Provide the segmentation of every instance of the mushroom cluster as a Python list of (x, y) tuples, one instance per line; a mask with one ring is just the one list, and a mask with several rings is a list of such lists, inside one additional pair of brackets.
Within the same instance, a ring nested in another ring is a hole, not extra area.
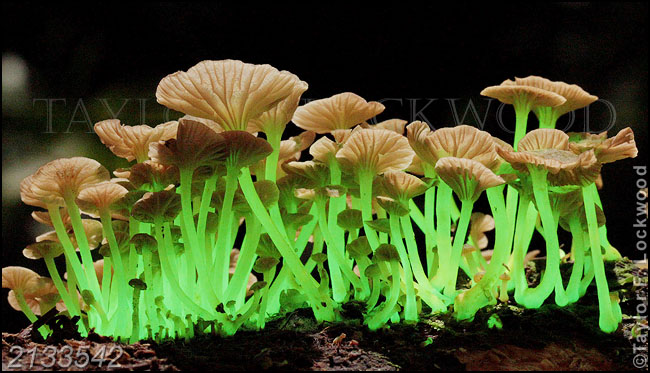
[[(391, 119), (370, 125), (385, 107), (348, 92), (298, 105), (308, 85), (295, 75), (269, 66), (226, 60), (203, 62), (162, 79), (155, 94), (159, 103), (186, 115), (177, 120), (153, 127), (123, 125), (117, 120), (105, 120), (94, 125), (99, 138), (114, 154), (134, 163), (129, 168), (110, 171), (94, 160), (85, 158), (55, 159), (21, 182), (22, 202), (45, 210), (34, 211), (33, 218), (54, 228), (24, 250), (25, 257), (46, 260), (49, 279), (22, 267), (3, 267), (3, 287), (11, 288), (9, 302), (31, 319), (54, 307), (77, 319), (82, 334), (94, 328), (98, 333), (133, 342), (143, 339), (193, 338), (195, 332), (231, 335), (242, 327), (263, 328), (268, 317), (303, 307), (311, 308), (317, 321), (337, 321), (343, 304), (352, 300), (365, 303), (364, 322), (373, 330), (401, 321), (414, 324), (424, 314), (451, 312), (460, 320), (470, 319), (483, 307), (513, 300), (524, 307), (537, 308), (552, 295), (560, 307), (577, 301), (595, 279), (599, 302), (601, 330), (614, 332), (622, 318), (616, 295), (609, 291), (603, 262), (620, 256), (607, 239), (604, 214), (596, 185), (603, 164), (637, 155), (633, 133), (628, 127), (609, 139), (606, 134), (566, 133), (553, 128), (559, 116), (592, 103), (596, 98), (577, 86), (533, 76), (486, 88), (482, 93), (515, 107), (517, 129), (513, 146), (467, 124), (434, 130), (426, 123)], [(525, 274), (526, 261), (540, 251), (528, 249), (535, 232), (545, 240), (545, 270), (538, 286), (530, 287)], [(571, 232), (570, 254), (564, 255), (558, 237), (558, 228)], [(282, 136), (291, 121), (305, 132), (284, 141)], [(530, 110), (538, 116), (541, 128), (525, 133)], [(487, 197), (492, 215), (473, 210), (476, 200)], [(565, 256), (573, 266), (569, 279), (561, 276), (560, 263)], [(467, 285), (457, 280), (462, 272), (471, 280)], [(485, 233), (494, 230), (495, 240), (491, 246)]]

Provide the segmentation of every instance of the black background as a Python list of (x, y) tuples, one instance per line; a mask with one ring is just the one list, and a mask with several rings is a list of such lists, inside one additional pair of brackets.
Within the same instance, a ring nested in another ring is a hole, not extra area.
[[(29, 71), (28, 94), (19, 97), (18, 111), (6, 109), (3, 83), (3, 265), (25, 265), (47, 275), (44, 264), (26, 261), (20, 251), (43, 229), (36, 227), (29, 216), (31, 208), (21, 205), (15, 197), (19, 181), (40, 166), (26, 161), (43, 156), (42, 164), (57, 157), (80, 155), (95, 157), (112, 169), (126, 164), (114, 158), (88, 129), (83, 111), (78, 106), (81, 99), (92, 123), (109, 117), (97, 98), (106, 98), (114, 110), (129, 98), (119, 118), (129, 124), (140, 124), (139, 99), (146, 99), (145, 123), (155, 125), (164, 119), (164, 109), (155, 103), (154, 92), (160, 79), (171, 72), (187, 69), (203, 59), (237, 59), (253, 63), (267, 63), (296, 74), (311, 87), (302, 97), (316, 99), (348, 90), (371, 100), (391, 99), (379, 120), (395, 117), (411, 119), (412, 105), (418, 110), (435, 98), (421, 113), (433, 127), (456, 125), (450, 102), (452, 98), (461, 117), (471, 99), (484, 123), (484, 129), (508, 141), (513, 136), (499, 126), (496, 117), (497, 104), (478, 95), (484, 87), (518, 76), (536, 75), (577, 84), (612, 104), (617, 114), (611, 132), (630, 126), (635, 130), (640, 157), (604, 167), (605, 188), (602, 192), (611, 240), (624, 254), (639, 260), (643, 254), (635, 249), (634, 220), (636, 175), (631, 167), (647, 163), (647, 5), (594, 3), (540, 4), (519, 2), (508, 5), (452, 3), (429, 5), (403, 3), (400, 7), (375, 4), (360, 5), (298, 4), (166, 4), (40, 5), (27, 3), (3, 4), (3, 82), (6, 55), (21, 57)], [(589, 129), (596, 131), (608, 128), (611, 113), (604, 103), (593, 104), (589, 112)], [(28, 323), (22, 315), (8, 308), (5, 288), (2, 294), (3, 331), (15, 331)], [(45, 104), (32, 102), (39, 98), (66, 98), (66, 104), (55, 104), (51, 131), (47, 129)], [(578, 111), (570, 130), (581, 131), (585, 128), (585, 111)], [(504, 123), (512, 129), (515, 115), (509, 106), (503, 110)], [(483, 126), (470, 114), (463, 120), (466, 124)], [(80, 145), (71, 148), (58, 146), (70, 142)], [(559, 126), (569, 125), (568, 118), (562, 117)]]

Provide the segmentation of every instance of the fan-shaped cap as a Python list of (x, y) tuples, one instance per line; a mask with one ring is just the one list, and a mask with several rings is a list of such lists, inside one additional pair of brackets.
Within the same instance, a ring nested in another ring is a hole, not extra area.
[[(52, 222), (51, 217), (48, 211), (33, 211), (31, 215), (37, 222), (47, 225), (51, 227), (55, 227)], [(63, 207), (58, 209), (63, 223), (66, 228), (72, 228), (71, 221), (70, 216), (69, 216), (67, 208)]]
[(292, 81), (292, 90), (290, 95), (281, 101), (274, 107), (263, 113), (257, 118), (250, 121), (251, 127), (256, 130), (267, 133), (273, 131), (282, 133), (287, 125), (291, 120), (299, 104), (301, 95), (308, 89), (308, 84), (305, 82), (300, 80), (296, 75), (288, 73), (291, 77)]
[(39, 259), (47, 257), (54, 258), (60, 256), (64, 252), (63, 247), (59, 242), (53, 241), (43, 241), (41, 242), (37, 242), (29, 245), (23, 250), (23, 254), (26, 258), (33, 259)]
[(2, 288), (6, 288), (25, 293), (29, 293), (35, 290), (38, 286), (37, 279), (41, 277), (35, 272), (27, 268), (16, 266), (2, 267)]
[(336, 158), (341, 165), (357, 172), (361, 170), (378, 174), (382, 174), (388, 171), (400, 171), (406, 169), (410, 164), (415, 153), (410, 147), (406, 138), (392, 131), (380, 129), (378, 130), (362, 129), (353, 133), (337, 154)]
[(132, 211), (132, 216), (136, 219), (143, 222), (153, 223), (156, 218), (160, 217), (164, 221), (173, 221), (181, 210), (181, 202), (180, 197), (176, 192), (166, 190), (158, 192), (147, 193), (139, 200), (134, 204)]
[(143, 250), (148, 251), (154, 252), (158, 250), (158, 243), (155, 237), (145, 233), (139, 233), (130, 238), (129, 242), (134, 245), (135, 250), (140, 254), (141, 254)]
[(488, 239), (485, 233), (494, 229), (495, 227), (495, 223), (494, 218), (490, 215), (477, 212), (471, 214), (470, 221), (470, 236), (473, 242), (477, 247), (479, 249), (485, 249), (488, 245)]
[[(27, 291), (22, 292), (25, 302), (35, 315), (41, 315), (54, 307), (60, 299), (58, 292), (53, 282), (50, 278), (40, 276), (35, 279), (33, 288)], [(19, 311), (22, 310), (16, 297), (16, 293), (14, 290), (10, 290), (8, 296), (8, 302), (12, 308)]]
[(441, 179), (450, 186), (462, 201), (476, 201), (484, 190), (493, 187), (504, 184), (505, 180), (495, 174), (481, 163), (477, 161), (470, 159), (451, 157), (446, 157), (439, 160), (436, 165), (436, 171)]
[(386, 108), (380, 102), (369, 102), (354, 93), (344, 92), (328, 98), (316, 100), (299, 107), (295, 112), (292, 120), (297, 126), (306, 130), (310, 130), (320, 134), (328, 133), (338, 129), (348, 129), (373, 117), (382, 112)]
[[(395, 246), (391, 244), (382, 244), (377, 247), (374, 253), (373, 257), (373, 261), (378, 262), (397, 262), (400, 260), (398, 252)], [(395, 281), (398, 279), (394, 279)]]
[(289, 175), (295, 175), (301, 178), (301, 179), (298, 183), (305, 187), (320, 187), (326, 185), (329, 181), (329, 170), (326, 164), (312, 161), (306, 161), (302, 162), (292, 161), (294, 162), (289, 162), (282, 165), (283, 170)]
[(608, 163), (627, 158), (636, 158), (638, 151), (634, 138), (634, 134), (631, 128), (628, 127), (618, 132), (615, 137), (607, 138), (606, 131), (600, 134), (580, 133), (573, 133), (569, 134), (570, 142), (569, 146), (571, 150), (577, 154), (593, 149), (596, 157), (600, 163)]
[(188, 168), (194, 169), (202, 166), (209, 166), (223, 162), (226, 156), (225, 147), (226, 147), (224, 137), (204, 124), (199, 122), (186, 119), (182, 119), (179, 123), (176, 139), (171, 139), (165, 142), (151, 143), (149, 150), (149, 157), (155, 162), (167, 165), (176, 165), (179, 169)]
[(131, 183), (136, 188), (140, 188), (145, 187), (153, 189), (157, 191), (161, 190), (172, 184), (177, 184), (180, 178), (178, 166), (170, 165), (165, 165), (149, 160), (133, 165), (127, 177)]
[(129, 161), (137, 160), (140, 163), (148, 158), (149, 144), (160, 141), (165, 141), (174, 138), (176, 134), (178, 123), (177, 121), (172, 121), (161, 124), (153, 128), (147, 125), (128, 126), (122, 124), (116, 118), (99, 122), (95, 124), (94, 129), (102, 142), (118, 157), (125, 158)]
[(186, 72), (179, 71), (162, 79), (158, 86), (156, 94), (158, 102), (172, 109), (191, 115), (212, 120), (218, 123), (226, 130), (246, 130), (249, 121), (258, 117), (292, 94), (294, 87), (297, 83), (294, 75), (287, 72), (281, 72), (269, 65), (260, 65), (250, 64), (235, 60), (222, 60), (220, 61), (203, 61), (191, 68)]
[(435, 160), (430, 164), (435, 166), (436, 162), (443, 157), (451, 157), (471, 159), (481, 163), (488, 168), (494, 171), (499, 168), (500, 162), (498, 159), (498, 155), (495, 150), (495, 143), (492, 136), (488, 132), (480, 130), (474, 127), (465, 125), (458, 125), (460, 126), (443, 128), (436, 130), (426, 137), (425, 143), (429, 154), (424, 160)]
[(21, 184), (21, 197), (24, 203), (40, 207), (45, 207), (50, 204), (61, 206), (65, 205), (64, 198), (69, 197), (75, 198), (81, 190), (91, 185), (104, 181), (108, 181), (110, 177), (108, 170), (95, 160), (83, 157), (75, 157), (71, 158), (61, 158), (48, 163), (41, 167), (31, 176), (26, 177)]
[(389, 171), (384, 173), (383, 177), (376, 179), (379, 183), (380, 187), (380, 191), (378, 193), (400, 201), (404, 202), (424, 193), (428, 189), (428, 185), (417, 177), (402, 171)]
[(366, 124), (364, 126), (365, 128), (376, 129), (383, 129), (390, 130), (399, 134), (403, 136), (405, 127), (408, 121), (400, 119), (394, 118), (396, 119), (389, 119), (378, 123), (374, 125)]
[(338, 152), (343, 145), (349, 138), (353, 132), (360, 130), (360, 127), (355, 127), (355, 130), (336, 130), (331, 132), (335, 139), (334, 141), (324, 136), (315, 141), (310, 148), (309, 152), (315, 160), (324, 163), (329, 163), (332, 157), (335, 157)]
[(346, 245), (346, 250), (352, 258), (357, 259), (364, 257), (368, 257), (372, 253), (372, 249), (366, 236), (361, 236)]
[(590, 94), (577, 85), (573, 84), (568, 84), (561, 81), (552, 81), (548, 79), (537, 76), (529, 76), (525, 78), (515, 78), (515, 84), (519, 86), (528, 86), (543, 89), (560, 95), (566, 100), (563, 104), (557, 105), (539, 105), (542, 106), (553, 106), (553, 110), (558, 117), (568, 112), (582, 108), (598, 100), (598, 97)]
[(220, 134), (223, 136), (225, 144), (226, 162), (237, 169), (249, 166), (267, 157), (273, 150), (272, 146), (265, 140), (252, 135), (244, 131), (226, 131)]
[(355, 209), (346, 209), (337, 214), (337, 225), (345, 230), (350, 231), (362, 228), (363, 224), (362, 214), (361, 210)]
[(487, 87), (481, 91), (481, 95), (497, 99), (503, 103), (513, 105), (518, 104), (522, 104), (526, 105), (532, 109), (542, 106), (547, 107), (553, 107), (561, 105), (565, 103), (566, 99), (559, 94), (540, 88), (524, 85), (520, 85), (510, 80), (506, 80), (500, 85)]
[(128, 190), (121, 185), (107, 181), (90, 186), (81, 191), (77, 197), (77, 204), (82, 211), (91, 214), (98, 214), (105, 210), (111, 210), (114, 204), (122, 198), (128, 193)]
[(600, 172), (601, 166), (592, 149), (577, 155), (569, 150), (569, 136), (560, 130), (550, 129), (538, 129), (530, 132), (521, 139), (517, 153), (502, 147), (497, 148), (499, 155), (505, 159), (519, 172), (528, 173), (528, 165), (549, 170), (548, 179), (551, 185), (587, 185), (595, 181)]

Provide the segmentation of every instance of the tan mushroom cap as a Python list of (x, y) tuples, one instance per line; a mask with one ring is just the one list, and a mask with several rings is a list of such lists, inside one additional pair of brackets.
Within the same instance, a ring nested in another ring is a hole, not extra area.
[(470, 236), (473, 242), (477, 247), (479, 249), (483, 249), (487, 247), (489, 242), (485, 232), (492, 231), (495, 227), (495, 223), (494, 219), (491, 215), (478, 212), (474, 212), (471, 216), (470, 221)]
[(318, 187), (326, 185), (329, 181), (329, 170), (325, 164), (312, 161), (306, 161), (302, 162), (292, 161), (282, 165), (283, 170), (289, 175), (296, 175), (302, 179), (297, 183), (307, 187)]
[(582, 133), (573, 133), (569, 134), (570, 140), (572, 140), (569, 145), (571, 150), (577, 154), (593, 149), (596, 157), (600, 163), (608, 163), (627, 158), (635, 158), (638, 153), (632, 129), (628, 127), (618, 132), (616, 136), (607, 139), (607, 132), (598, 134)]
[(471, 159), (451, 157), (444, 157), (439, 160), (436, 165), (436, 171), (441, 179), (448, 185), (449, 185), (462, 201), (476, 201), (484, 190), (504, 184), (505, 180), (496, 174), (479, 162)]
[(267, 157), (273, 150), (272, 146), (265, 140), (257, 137), (245, 131), (226, 131), (221, 134), (224, 140), (225, 146), (225, 152), (226, 162), (238, 169), (252, 165)]
[(235, 60), (221, 60), (219, 61), (202, 61), (185, 72), (181, 71), (169, 75), (162, 79), (157, 88), (156, 97), (159, 103), (175, 110), (197, 117), (209, 119), (218, 123), (226, 130), (246, 130), (249, 121), (258, 117), (292, 94), (294, 87), (297, 83), (292, 73), (282, 72), (267, 64), (261, 65), (250, 64)]
[(81, 191), (77, 197), (77, 204), (82, 211), (91, 214), (98, 214), (102, 211), (107, 210), (111, 210), (114, 204), (124, 197), (129, 192), (126, 188), (118, 184), (108, 181), (93, 185)]
[[(224, 128), (218, 123), (212, 120), (194, 116), (189, 115), (185, 115), (179, 119), (179, 121), (186, 120), (194, 121), (197, 122), (201, 123), (205, 125), (214, 131), (218, 133), (224, 132)], [(250, 130), (250, 124), (248, 129)], [(254, 131), (249, 131), (252, 132), (256, 132)]]
[(314, 160), (325, 163), (329, 163), (336, 155), (340, 149), (349, 138), (353, 132), (357, 132), (362, 128), (356, 127), (352, 130), (348, 129), (344, 130), (335, 130), (330, 133), (334, 136), (334, 141), (324, 136), (315, 141), (310, 148), (309, 152), (312, 156)]
[(548, 106), (552, 106), (558, 117), (568, 112), (576, 110), (585, 107), (598, 100), (598, 97), (590, 94), (577, 85), (573, 84), (568, 84), (561, 81), (554, 81), (538, 76), (529, 76), (525, 78), (515, 78), (515, 84), (522, 86), (528, 86), (543, 89), (560, 95), (565, 98), (566, 101), (562, 104), (556, 106), (554, 105), (545, 105)]
[(116, 118), (99, 122), (95, 124), (94, 128), (102, 143), (106, 145), (114, 154), (129, 161), (136, 160), (140, 162), (148, 158), (149, 145), (155, 142), (168, 140), (176, 136), (178, 122), (172, 121), (161, 124), (153, 128), (147, 125), (128, 126), (122, 124)]
[(158, 192), (151, 192), (145, 193), (143, 197), (134, 204), (132, 211), (132, 216), (136, 219), (143, 222), (153, 223), (156, 217), (161, 217), (163, 221), (173, 221), (181, 210), (181, 202), (180, 195), (171, 190), (166, 190)]
[(298, 160), (300, 157), (300, 153), (310, 147), (313, 143), (315, 139), (316, 134), (312, 131), (304, 131), (297, 136), (293, 136), (286, 140), (281, 141), (279, 152), (279, 160), (280, 162), (291, 159), (294, 160)]
[(301, 81), (296, 75), (290, 74), (293, 82), (292, 91), (288, 97), (281, 101), (274, 107), (263, 113), (257, 118), (250, 121), (249, 126), (251, 126), (253, 130), (267, 133), (272, 131), (283, 132), (286, 126), (291, 120), (300, 102), (300, 99), (303, 93), (309, 88), (307, 82)]
[(508, 161), (516, 171), (527, 173), (529, 165), (548, 170), (548, 180), (551, 185), (587, 185), (596, 180), (600, 172), (601, 166), (592, 149), (577, 155), (569, 150), (569, 136), (562, 131), (553, 129), (538, 129), (530, 132), (519, 142), (519, 151), (515, 152), (501, 147), (497, 148), (499, 155)]
[(513, 105), (516, 103), (528, 104), (531, 109), (542, 106), (545, 107), (553, 107), (561, 105), (565, 103), (566, 99), (559, 94), (543, 89), (535, 87), (523, 85), (518, 85), (511, 80), (507, 80), (496, 86), (491, 86), (486, 88), (481, 91), (481, 95), (497, 99), (503, 103)]
[[(23, 293), (25, 301), (34, 314), (39, 316), (53, 308), (60, 299), (58, 292), (53, 282), (50, 278), (38, 276), (34, 281), (34, 287), (30, 290)], [(16, 297), (16, 293), (14, 290), (10, 290), (8, 294), (8, 302), (14, 310), (21, 311), (20, 305)]]
[(172, 184), (178, 184), (180, 176), (178, 167), (171, 165), (165, 165), (149, 160), (133, 165), (130, 170), (128, 177), (128, 179), (135, 188), (140, 188), (145, 187), (154, 189), (155, 192), (163, 189)]
[(164, 142), (152, 143), (149, 149), (149, 157), (155, 162), (166, 165), (172, 165), (176, 166), (180, 169), (187, 168), (197, 168), (201, 166), (210, 166), (224, 161), (226, 156), (225, 149), (225, 141), (223, 135), (216, 132), (203, 123), (187, 119), (183, 119), (179, 122), (176, 140), (175, 138)]
[(292, 120), (297, 126), (306, 130), (310, 130), (320, 134), (328, 133), (338, 129), (348, 129), (373, 117), (382, 112), (386, 108), (381, 103), (372, 101), (368, 102), (360, 96), (350, 92), (345, 92), (323, 99), (316, 100), (299, 107), (295, 112)]
[(438, 160), (445, 157), (451, 157), (471, 159), (479, 162), (494, 171), (498, 168), (501, 163), (495, 150), (495, 142), (493, 137), (488, 133), (471, 126), (461, 125), (454, 127), (441, 128), (435, 131), (431, 131), (427, 123), (417, 121), (410, 124), (407, 128), (407, 135), (409, 143), (421, 160), (431, 166), (435, 166)]
[(23, 250), (23, 254), (26, 258), (33, 259), (39, 259), (47, 257), (55, 258), (63, 254), (64, 250), (62, 245), (58, 242), (54, 241), (41, 241), (29, 245)]
[(21, 199), (27, 204), (42, 207), (49, 205), (65, 206), (64, 198), (69, 197), (74, 199), (78, 195), (80, 191), (89, 186), (110, 179), (110, 175), (107, 169), (95, 160), (83, 157), (74, 157), (72, 158), (63, 158), (52, 161), (41, 167), (31, 176), (25, 178), (21, 184)]
[(373, 125), (367, 124), (363, 127), (373, 129), (383, 129), (390, 130), (397, 133), (401, 135), (404, 134), (404, 130), (406, 125), (408, 121), (400, 119), (394, 118), (396, 119), (389, 119), (378, 123)]
[(409, 145), (408, 140), (403, 136), (392, 131), (380, 129), (379, 130), (361, 129), (353, 133), (336, 155), (336, 158), (341, 165), (351, 170), (370, 172), (377, 174), (382, 174), (388, 171), (400, 171), (406, 169), (411, 163), (412, 159), (415, 154)]
[[(51, 227), (54, 227), (50, 214), (46, 211), (33, 211), (31, 215), (37, 222), (47, 225)], [(71, 219), (69, 215), (67, 208), (63, 207), (64, 208), (59, 208), (60, 215), (63, 223), (66, 228), (72, 228)]]
[(37, 279), (41, 277), (35, 272), (27, 268), (16, 266), (2, 267), (2, 288), (6, 288), (25, 293), (33, 292), (39, 285)]
[(428, 185), (417, 177), (402, 171), (389, 171), (384, 173), (379, 182), (381, 183), (381, 194), (385, 195), (393, 199), (401, 201), (407, 201), (415, 197), (424, 193), (428, 189)]

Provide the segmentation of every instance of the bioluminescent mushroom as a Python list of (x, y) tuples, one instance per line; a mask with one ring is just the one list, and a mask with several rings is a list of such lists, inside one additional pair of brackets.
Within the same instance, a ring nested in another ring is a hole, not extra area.
[(250, 120), (258, 118), (262, 114), (274, 107), (293, 93), (296, 83), (295, 75), (280, 71), (269, 65), (260, 65), (250, 64), (235, 60), (222, 60), (220, 61), (202, 61), (185, 72), (181, 71), (169, 75), (161, 80), (156, 91), (156, 97), (158, 102), (172, 109), (197, 117), (213, 120), (226, 130), (235, 130), (246, 131)]
[[(45, 260), (51, 280), (25, 269), (3, 268), (3, 287), (11, 287), (9, 303), (32, 319), (53, 307), (80, 318), (76, 325), (84, 335), (91, 330), (132, 343), (147, 337), (157, 342), (209, 333), (229, 336), (241, 328), (262, 329), (271, 316), (309, 306), (317, 322), (332, 322), (348, 317), (345, 302), (361, 302), (363, 322), (372, 330), (402, 321), (415, 323), (424, 312), (445, 313), (451, 304), (457, 320), (472, 319), (479, 310), (499, 302), (513, 302), (528, 308), (537, 308), (554, 293), (558, 307), (577, 302), (595, 280), (600, 312), (599, 326), (605, 333), (615, 330), (622, 317), (617, 292), (610, 293), (602, 261), (620, 257), (608, 240), (597, 185), (603, 164), (638, 155), (632, 131), (628, 127), (609, 139), (606, 134), (566, 133), (549, 127), (526, 132), (528, 113), (534, 110), (543, 128), (554, 126), (559, 116), (587, 105), (597, 99), (576, 86), (532, 76), (484, 89), (483, 94), (514, 106), (516, 115), (514, 147), (476, 128), (464, 125), (434, 130), (425, 122), (391, 119), (375, 123), (384, 106), (348, 92), (298, 106), (307, 84), (291, 73), (264, 66), (229, 60), (202, 62), (186, 71), (171, 74), (161, 80), (156, 93), (158, 102), (185, 115), (181, 119), (154, 126), (125, 126), (113, 118), (94, 125), (100, 140), (117, 156), (136, 163), (113, 171), (114, 179), (97, 161), (82, 157), (54, 160), (20, 182), (21, 198), (25, 203), (48, 211), (33, 211), (35, 221), (54, 227), (22, 251), (27, 258)], [(539, 286), (528, 288), (525, 270), (527, 260), (546, 261)], [(535, 235), (546, 243), (545, 259), (530, 245)], [(289, 139), (281, 140), (291, 121), (304, 131)], [(472, 210), (485, 193), (491, 215)], [(570, 233), (571, 245), (562, 249), (558, 226)], [(62, 255), (66, 271), (62, 279), (54, 261)], [(560, 263), (571, 266), (568, 281), (560, 275)], [(457, 288), (458, 278), (466, 273), (471, 280)], [(485, 232), (494, 230), (494, 241), (489, 243)], [(313, 159), (301, 160), (306, 149)], [(44, 327), (39, 330), (45, 337), (51, 331)]]
[(525, 78), (515, 78), (514, 83), (519, 86), (527, 86), (541, 89), (558, 94), (567, 100), (561, 104), (556, 106), (550, 105), (539, 105), (533, 108), (534, 111), (539, 121), (539, 128), (555, 128), (558, 118), (565, 114), (587, 106), (596, 101), (599, 97), (589, 94), (577, 85), (558, 81), (554, 81), (538, 76), (529, 76)]
[(518, 150), (519, 141), (523, 138), (526, 133), (529, 112), (539, 107), (555, 107), (565, 103), (567, 99), (557, 93), (544, 89), (532, 86), (516, 84), (518, 82), (508, 79), (497, 86), (491, 86), (486, 88), (481, 91), (481, 95), (497, 99), (505, 104), (513, 105), (516, 116), (515, 133), (513, 147)]
[(129, 161), (134, 161), (141, 163), (148, 159), (149, 145), (160, 141), (165, 141), (174, 138), (177, 130), (178, 122), (172, 121), (157, 125), (153, 128), (147, 125), (129, 126), (121, 124), (116, 118), (95, 123), (94, 129), (102, 142), (116, 155)]

